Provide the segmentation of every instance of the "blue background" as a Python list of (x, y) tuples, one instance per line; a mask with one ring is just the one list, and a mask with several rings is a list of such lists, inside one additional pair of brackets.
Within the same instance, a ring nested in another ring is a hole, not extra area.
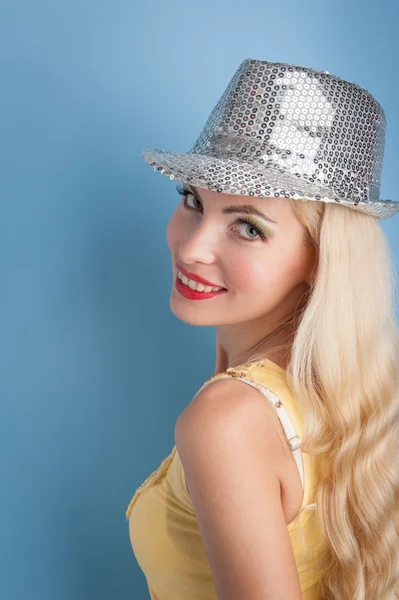
[[(171, 260), (166, 241), (166, 225), (178, 202), (175, 182), (153, 171), (140, 156), (141, 149), (154, 147), (188, 152), (238, 66), (246, 58), (288, 62), (331, 72), (366, 87), (385, 108), (388, 122), (381, 197), (399, 200), (397, 183), (399, 123), (398, 109), (398, 11), (394, 1), (281, 2), (185, 1), (140, 3), (117, 0), (19, 1), (1, 2), (0, 31), (0, 182), (2, 215), (0, 220), (1, 302), (1, 336), (0, 503), (1, 525), (0, 597), (5, 600), (120, 600), (149, 598), (145, 580), (131, 550), (125, 511), (135, 489), (172, 449), (174, 422), (215, 366), (215, 328), (192, 328), (170, 313), (169, 298), (173, 286)], [(398, 216), (380, 222), (398, 259)]]

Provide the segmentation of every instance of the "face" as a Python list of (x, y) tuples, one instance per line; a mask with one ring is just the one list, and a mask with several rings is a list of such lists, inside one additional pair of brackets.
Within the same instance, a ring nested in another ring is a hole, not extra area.
[[(219, 193), (201, 188), (194, 188), (184, 185), (184, 190), (190, 190), (180, 201), (168, 224), (167, 231), (167, 240), (171, 253), (174, 282), (170, 300), (171, 311), (180, 319), (192, 325), (213, 326), (224, 326), (245, 325), (247, 335), (252, 331), (252, 338), (265, 333), (265, 328), (272, 323), (277, 324), (298, 305), (298, 301), (309, 287), (311, 273), (315, 259), (314, 248), (304, 243), (304, 229), (286, 198), (258, 198)], [(189, 299), (176, 289), (177, 265), (179, 261), (183, 268), (228, 290), (209, 298)], [(264, 217), (247, 214), (254, 209), (260, 211)]]

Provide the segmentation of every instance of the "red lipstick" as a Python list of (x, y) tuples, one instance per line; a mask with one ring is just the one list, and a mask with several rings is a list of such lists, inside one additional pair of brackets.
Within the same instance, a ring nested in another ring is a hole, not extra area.
[(177, 275), (176, 276), (175, 285), (178, 292), (183, 296), (188, 299), (195, 300), (202, 300), (211, 298), (214, 296), (222, 294), (227, 293), (227, 289), (223, 289), (219, 291), (209, 292), (201, 292), (192, 289), (188, 286), (183, 283)]
[[(184, 268), (178, 263), (176, 263), (176, 266), (179, 271), (184, 275), (190, 279), (194, 280), (203, 284), (215, 287), (222, 287), (217, 284), (210, 281), (194, 273), (189, 272), (189, 271)], [(224, 291), (227, 288), (223, 288)]]

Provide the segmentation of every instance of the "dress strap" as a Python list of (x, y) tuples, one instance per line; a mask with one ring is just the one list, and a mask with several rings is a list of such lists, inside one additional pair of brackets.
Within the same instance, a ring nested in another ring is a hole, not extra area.
[(233, 373), (223, 372), (215, 375), (208, 380), (200, 389), (197, 394), (208, 384), (218, 379), (233, 378), (244, 382), (250, 385), (259, 391), (262, 395), (273, 407), (280, 421), (297, 465), (301, 480), (302, 488), (304, 488), (304, 469), (302, 453), (300, 449), (301, 443), (290, 418), (284, 406), (279, 398), (273, 391), (266, 387), (236, 372)]

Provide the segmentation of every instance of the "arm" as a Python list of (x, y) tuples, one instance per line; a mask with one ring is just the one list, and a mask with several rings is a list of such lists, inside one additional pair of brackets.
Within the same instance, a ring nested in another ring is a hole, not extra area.
[(181, 413), (175, 425), (175, 441), (183, 466), (188, 487), (211, 568), (219, 600), (302, 600), (299, 578), (282, 506), (280, 485), (276, 465), (284, 452), (282, 441), (277, 431), (272, 408), (255, 389), (239, 381), (228, 379), (213, 382), (204, 388)]

